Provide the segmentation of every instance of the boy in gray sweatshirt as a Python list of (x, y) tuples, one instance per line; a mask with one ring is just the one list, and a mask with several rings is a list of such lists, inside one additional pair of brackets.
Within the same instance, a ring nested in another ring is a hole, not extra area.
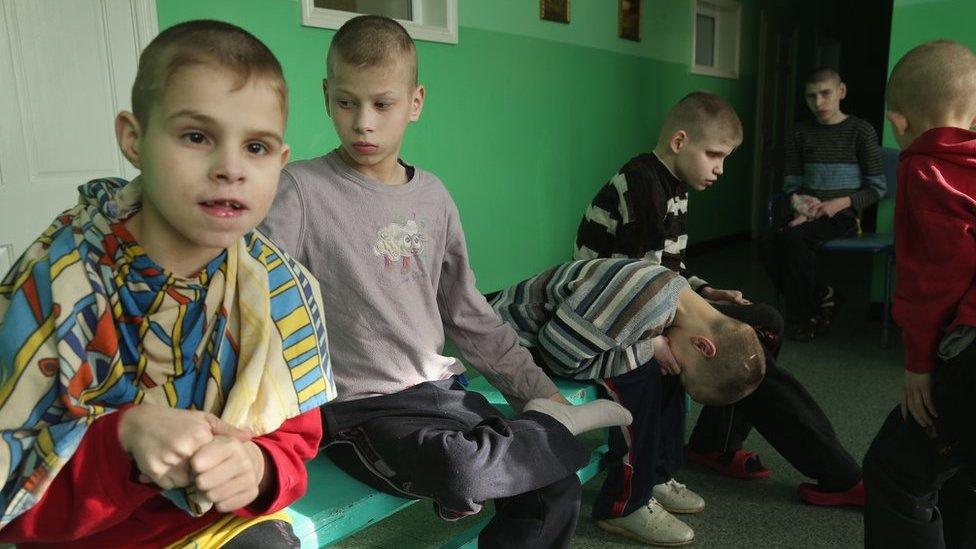
[[(438, 177), (400, 161), (398, 154), (407, 124), (420, 118), (425, 91), (417, 82), (417, 55), (411, 38), (396, 21), (374, 15), (351, 19), (335, 34), (329, 50), (324, 88), (328, 111), (342, 145), (323, 157), (291, 164), (284, 169), (274, 204), (262, 228), (318, 278), (331, 322), (329, 338), (339, 398), (322, 411), (326, 427), (325, 453), (349, 474), (378, 489), (401, 496), (432, 499), (440, 516), (448, 521), (479, 512), (484, 500), (495, 499), (495, 516), (479, 537), (480, 547), (567, 547), (576, 525), (581, 490), (575, 471), (588, 460), (588, 452), (574, 437), (585, 430), (630, 423), (630, 413), (608, 399), (573, 408), (520, 344), (514, 331), (500, 320), (476, 288), (457, 209)], [(513, 420), (503, 419), (482, 395), (464, 390), (464, 365), (442, 353), (446, 335), (454, 341), (466, 359), (523, 412)]]

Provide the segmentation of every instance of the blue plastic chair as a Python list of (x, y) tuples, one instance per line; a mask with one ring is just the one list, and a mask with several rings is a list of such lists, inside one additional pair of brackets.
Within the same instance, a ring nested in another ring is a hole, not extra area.
[[(884, 254), (885, 260), (882, 347), (887, 349), (890, 345), (890, 332), (891, 318), (890, 309), (893, 286), (893, 267), (895, 256), (894, 235), (890, 233), (864, 233), (860, 235), (847, 238), (838, 238), (824, 242), (820, 249), (827, 251), (851, 253), (868, 253), (873, 255)], [(882, 155), (883, 174), (886, 180), (886, 192), (881, 198), (879, 203), (894, 200), (897, 184), (897, 171), (898, 159), (900, 150), (892, 148), (882, 148)], [(767, 207), (767, 221), (769, 228), (773, 226), (775, 207), (775, 203), (784, 198), (783, 193), (775, 193), (770, 195)]]

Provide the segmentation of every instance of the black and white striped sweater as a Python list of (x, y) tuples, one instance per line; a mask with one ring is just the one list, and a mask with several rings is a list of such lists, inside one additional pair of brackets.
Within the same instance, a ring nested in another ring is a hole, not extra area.
[(697, 291), (708, 283), (702, 279), (688, 274), (684, 261), (687, 242), (687, 216), (688, 198), (687, 187), (651, 152), (632, 157), (599, 191), (587, 209), (579, 225), (573, 259), (614, 258), (640, 258), (662, 265), (686, 277), (691, 287)]

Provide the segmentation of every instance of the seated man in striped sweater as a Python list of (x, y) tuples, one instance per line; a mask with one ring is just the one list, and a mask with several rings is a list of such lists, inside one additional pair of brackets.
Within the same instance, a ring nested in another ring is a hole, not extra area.
[[(676, 546), (692, 543), (694, 531), (663, 508), (656, 498), (668, 485), (658, 486), (659, 468), (641, 464), (653, 464), (671, 442), (663, 432), (681, 432), (684, 421), (684, 389), (698, 402), (713, 405), (731, 404), (752, 392), (763, 378), (766, 360), (756, 332), (747, 325), (719, 312), (689, 286), (688, 281), (670, 269), (643, 259), (595, 259), (564, 263), (496, 294), (491, 300), (492, 308), (517, 331), (520, 343), (531, 350), (537, 363), (558, 376), (597, 381), (612, 398), (631, 410), (634, 420), (628, 429), (612, 429), (609, 440), (608, 474), (593, 509), (600, 528), (655, 545)], [(684, 511), (699, 512), (705, 503), (699, 498), (699, 508)]]
[[(789, 195), (794, 209), (794, 217), (786, 226), (771, 233), (763, 242), (763, 262), (778, 289), (785, 297), (787, 318), (792, 325), (791, 339), (807, 343), (830, 328), (835, 304), (834, 289), (821, 281), (816, 271), (816, 251), (825, 241), (858, 233), (860, 212), (878, 201), (886, 190), (877, 135), (870, 123), (841, 111), (840, 102), (846, 95), (846, 86), (835, 69), (823, 68), (810, 73), (805, 84), (805, 99), (815, 118), (798, 122), (787, 144), (783, 192)], [(811, 209), (802, 205), (813, 202)]]

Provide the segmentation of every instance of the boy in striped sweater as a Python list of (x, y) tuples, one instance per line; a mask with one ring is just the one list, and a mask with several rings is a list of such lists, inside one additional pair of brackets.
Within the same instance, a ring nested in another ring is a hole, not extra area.
[[(816, 251), (825, 241), (854, 234), (859, 230), (859, 217), (864, 209), (876, 203), (884, 194), (886, 188), (877, 136), (870, 123), (841, 111), (840, 102), (846, 95), (846, 87), (835, 70), (824, 67), (811, 73), (805, 81), (805, 99), (815, 119), (798, 122), (787, 144), (783, 192), (791, 197), (795, 215), (786, 226), (771, 233), (763, 244), (763, 263), (785, 300), (787, 316), (792, 326), (790, 338), (806, 343), (830, 328), (835, 303), (833, 288), (821, 281), (816, 271)], [(802, 205), (813, 202), (809, 210)]]
[(656, 499), (661, 489), (651, 479), (659, 475), (657, 469), (640, 465), (653, 460), (670, 444), (663, 433), (684, 423), (684, 403), (682, 387), (701, 404), (727, 405), (749, 395), (762, 380), (766, 361), (757, 334), (746, 324), (721, 313), (690, 287), (688, 281), (668, 268), (645, 260), (620, 258), (572, 261), (555, 267), (496, 294), (490, 301), (497, 314), (517, 331), (520, 344), (531, 349), (536, 362), (561, 377), (595, 381), (632, 413), (635, 422), (626, 430), (611, 430), (607, 477), (593, 507), (600, 528), (654, 545), (679, 546), (693, 542), (694, 531), (666, 511)]

